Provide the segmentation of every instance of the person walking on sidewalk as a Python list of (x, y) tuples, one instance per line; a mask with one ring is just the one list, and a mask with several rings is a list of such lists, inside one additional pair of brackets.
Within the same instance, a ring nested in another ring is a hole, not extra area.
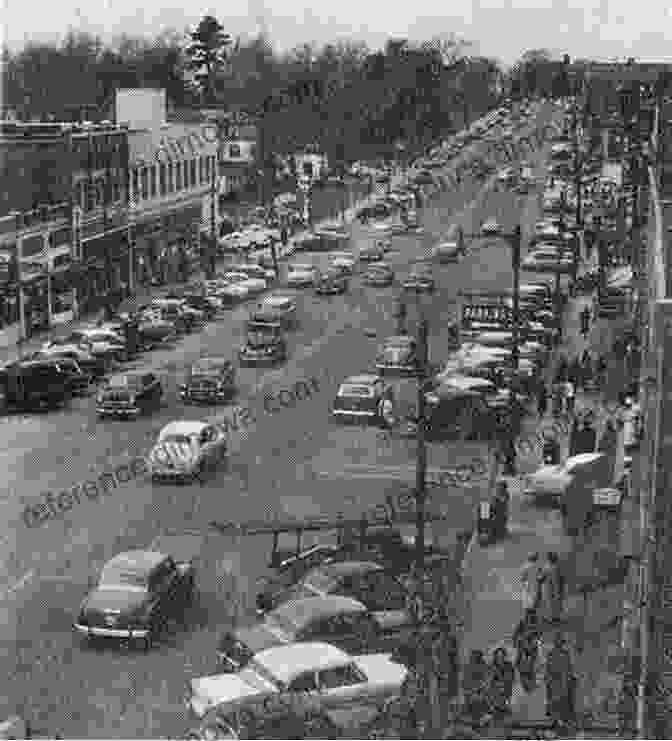
[(580, 314), (581, 330), (581, 335), (586, 339), (589, 333), (590, 329), (590, 308), (586, 305), (582, 310)]
[(574, 412), (575, 394), (575, 387), (573, 381), (568, 379), (565, 384), (564, 390), (565, 406), (565, 410), (567, 414), (571, 416)]
[(576, 355), (572, 361), (568, 373), (568, 378), (574, 385), (576, 389), (580, 389), (582, 385), (582, 369), (578, 355)]
[(539, 562), (539, 554), (535, 552), (529, 555), (521, 570), (521, 601), (523, 609), (524, 620), (528, 621), (532, 619), (536, 616), (539, 605), (540, 597), (540, 581), (542, 573), (542, 568)]
[(549, 551), (540, 576), (540, 616), (542, 620), (554, 624), (559, 623), (562, 619), (565, 596), (565, 580), (560, 567), (558, 554), (553, 551)]
[(582, 367), (583, 382), (584, 388), (591, 384), (593, 375), (593, 364), (590, 352), (585, 348), (582, 354), (580, 362)]
[(516, 449), (514, 440), (512, 436), (508, 436), (502, 443), (502, 455), (504, 463), (504, 471), (505, 475), (512, 476), (516, 476)]
[(511, 706), (510, 706), (515, 676), (515, 672), (514, 667), (508, 656), (506, 649), (500, 647), (494, 650), (490, 670), (489, 695), (489, 701), (492, 712), (498, 716), (503, 716), (511, 713)]
[(539, 417), (542, 418), (545, 416), (548, 408), (548, 392), (544, 383), (543, 380), (540, 380), (537, 404)]
[(490, 674), (490, 669), (481, 650), (475, 649), (471, 651), (469, 660), (465, 667), (463, 677), (464, 713), (477, 723), (484, 722), (489, 711), (488, 694), (488, 689)]
[(539, 646), (540, 632), (536, 618), (528, 619), (524, 617), (518, 624), (512, 638), (516, 652), (515, 667), (518, 672), (522, 688), (528, 693), (534, 690), (536, 686), (537, 663), (539, 656)]
[(562, 635), (558, 634), (555, 639), (554, 644), (547, 657), (545, 674), (546, 692), (546, 714), (550, 719), (554, 726), (567, 726), (575, 723), (574, 693), (576, 680), (568, 647)]

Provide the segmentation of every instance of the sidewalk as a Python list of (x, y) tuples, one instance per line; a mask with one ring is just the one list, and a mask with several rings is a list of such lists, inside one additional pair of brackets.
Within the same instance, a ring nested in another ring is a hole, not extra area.
[[(484, 650), (489, 658), (494, 647), (505, 646), (514, 660), (512, 633), (523, 614), (520, 598), (520, 570), (529, 553), (538, 552), (542, 558), (549, 550), (558, 552), (568, 580), (565, 619), (559, 628), (567, 639), (578, 680), (576, 709), (583, 721), (602, 723), (614, 727), (618, 725), (618, 705), (622, 676), (623, 652), (621, 647), (623, 606), (627, 596), (627, 584), (616, 584), (589, 593), (584, 601), (580, 586), (595, 581), (595, 567), (605, 577), (620, 561), (619, 555), (632, 553), (632, 532), (638, 525), (639, 511), (632, 498), (624, 501), (620, 520), (614, 515), (603, 514), (580, 544), (564, 533), (560, 513), (535, 506), (522, 497), (522, 476), (536, 469), (541, 463), (541, 449), (518, 461), (519, 476), (508, 478), (511, 497), (508, 539), (484, 548), (473, 545), (463, 565), (464, 589), (468, 596), (463, 605), (462, 659), (465, 663), (472, 648)], [(593, 297), (578, 296), (569, 301), (565, 313), (564, 340), (549, 365), (554, 367), (562, 353), (570, 360), (588, 346), (591, 352), (603, 352), (608, 359), (608, 394), (623, 387), (623, 365), (611, 356), (611, 344), (617, 328), (604, 321), (595, 322), (587, 341), (580, 336), (580, 311)], [(546, 723), (543, 659), (539, 663), (536, 689), (529, 694), (516, 682), (512, 702), (512, 723)], [(598, 408), (598, 441), (608, 413), (599, 403), (603, 395), (578, 391), (576, 401), (577, 411), (584, 407)], [(539, 416), (534, 414), (524, 420), (522, 435), (531, 434), (540, 426)], [(622, 440), (618, 447), (616, 479), (619, 474), (618, 458), (623, 456)], [(568, 440), (563, 439), (563, 458), (567, 456)], [(549, 631), (546, 640), (551, 641), (555, 632)]]

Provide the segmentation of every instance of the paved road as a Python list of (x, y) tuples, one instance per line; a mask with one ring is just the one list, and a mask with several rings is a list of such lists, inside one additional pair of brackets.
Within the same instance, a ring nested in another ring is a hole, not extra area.
[[(165, 423), (180, 418), (221, 420), (227, 411), (183, 406), (177, 398), (177, 386), (191, 361), (207, 353), (232, 353), (242, 341), (247, 308), (241, 307), (181, 342), (178, 349), (156, 352), (141, 360), (161, 373), (166, 391), (163, 407), (152, 416), (132, 422), (96, 422), (92, 398), (76, 400), (69, 411), (2, 419), (6, 441), (3, 464), (6, 487), (0, 506), (8, 528), (0, 533), (5, 585), (1, 635), (9, 710), (19, 710), (36, 723), (68, 737), (107, 738), (156, 737), (179, 733), (184, 727), (182, 692), (187, 678), (215, 671), (214, 650), (216, 638), (231, 617), (233, 603), (229, 593), (234, 579), (237, 592), (254, 595), (254, 579), (262, 573), (271, 545), (263, 538), (236, 539), (206, 533), (200, 545), (199, 598), (189, 630), (176, 629), (149, 655), (112, 647), (84, 648), (70, 630), (74, 611), (103, 562), (120, 549), (147, 545), (162, 532), (187, 528), (204, 533), (211, 519), (251, 519), (361, 513), (402, 488), (402, 483), (381, 479), (344, 481), (334, 475), (347, 465), (392, 466), (410, 471), (412, 451), (402, 442), (387, 448), (376, 447), (375, 430), (335, 426), (327, 415), (337, 384), (347, 375), (371, 368), (379, 341), (395, 331), (391, 313), (395, 289), (364, 288), (356, 277), (345, 297), (317, 298), (307, 292), (298, 293), (300, 328), (290, 336), (290, 362), (276, 370), (240, 369), (238, 378), (240, 404), (263, 405), (263, 397), (270, 393), (272, 414), (262, 414), (247, 431), (231, 434), (229, 470), (220, 470), (201, 486), (155, 486), (140, 477), (94, 500), (85, 497), (60, 519), (29, 529), (20, 518), (24, 505), (36, 502), (43, 492), (60, 492), (144, 453)], [(487, 193), (469, 210), (477, 189), (467, 179), (459, 192), (443, 193), (423, 211), (424, 238), (395, 238), (389, 260), (401, 278), (412, 261), (425, 255), (427, 247), (459, 220), (467, 231), (493, 215), (508, 229), (518, 219), (521, 202), (509, 193)], [(459, 266), (436, 266), (438, 290), (427, 306), (434, 360), (447, 356), (441, 330), (454, 310), (457, 291), (467, 285), (498, 287), (511, 282), (509, 249), (496, 243), (475, 250)], [(451, 513), (450, 528), (440, 532), (446, 543), (471, 522), (471, 514), (482, 489), (437, 490), (437, 505)], [(429, 465), (452, 465), (487, 452), (480, 443), (430, 446)], [(320, 391), (290, 408), (280, 409), (279, 393), (300, 379), (317, 377)], [(355, 245), (367, 239), (364, 226), (352, 226)], [(326, 256), (306, 255), (320, 265)], [(411, 388), (399, 386), (399, 395), (410, 394)]]

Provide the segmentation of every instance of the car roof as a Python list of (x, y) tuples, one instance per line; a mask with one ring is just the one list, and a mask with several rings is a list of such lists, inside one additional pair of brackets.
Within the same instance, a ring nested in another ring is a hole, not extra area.
[(170, 434), (176, 434), (188, 436), (190, 435), (199, 434), (209, 424), (205, 422), (194, 420), (182, 420), (172, 422), (163, 427), (160, 433), (161, 437)]
[(211, 368), (219, 368), (224, 366), (231, 365), (231, 360), (225, 357), (215, 356), (206, 356), (200, 358), (194, 362), (192, 368), (208, 369)]
[(292, 644), (269, 648), (257, 653), (254, 660), (270, 671), (279, 680), (285, 683), (301, 673), (312, 670), (322, 670), (352, 662), (350, 656), (343, 651), (330, 644), (321, 642), (308, 642)]
[(316, 566), (314, 570), (328, 571), (330, 575), (337, 579), (341, 577), (356, 574), (362, 574), (371, 571), (383, 571), (383, 566), (377, 563), (370, 561), (348, 560), (333, 562)]
[(375, 374), (362, 374), (358, 375), (354, 375), (346, 378), (342, 383), (345, 384), (359, 384), (361, 385), (374, 384), (376, 381), (381, 380), (381, 377)]
[(118, 554), (113, 557), (106, 563), (104, 568), (113, 567), (141, 569), (148, 572), (168, 557), (164, 554), (157, 551), (135, 550), (130, 550)]
[(115, 373), (110, 376), (110, 381), (114, 379), (125, 378), (130, 378), (139, 379), (152, 371), (148, 369), (144, 369), (142, 370), (131, 370)]
[(359, 601), (353, 598), (339, 595), (325, 595), (290, 601), (277, 608), (274, 612), (281, 612), (291, 615), (292, 621), (300, 627), (313, 620), (349, 612), (366, 612), (367, 608)]

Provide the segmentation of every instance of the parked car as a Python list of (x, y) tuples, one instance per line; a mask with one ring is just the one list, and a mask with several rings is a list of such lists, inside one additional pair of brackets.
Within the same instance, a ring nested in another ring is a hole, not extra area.
[(287, 279), (287, 285), (291, 287), (304, 287), (313, 285), (317, 274), (317, 269), (314, 265), (307, 263), (296, 263), (288, 266)]
[(378, 352), (376, 360), (376, 369), (381, 375), (391, 373), (409, 374), (413, 375), (417, 373), (418, 367), (417, 341), (412, 337), (404, 335), (389, 337)]
[(463, 439), (486, 440), (494, 435), (496, 415), (494, 410), (489, 409), (481, 394), (473, 391), (459, 389), (444, 383), (428, 392), (425, 396), (427, 407), (426, 435), (428, 440), (438, 441), (458, 438)]
[(62, 370), (66, 373), (69, 379), (69, 385), (70, 393), (74, 396), (84, 396), (88, 394), (92, 386), (94, 376), (89, 372), (84, 371), (76, 360), (71, 358), (62, 356), (50, 357), (40, 352), (36, 352), (31, 358), (35, 360), (49, 360), (54, 363)]
[(221, 716), (263, 707), (266, 713), (287, 712), (283, 709), (290, 705), (295, 710), (308, 707), (312, 713), (325, 710), (333, 726), (352, 733), (353, 727), (374, 719), (388, 701), (398, 697), (407, 674), (406, 667), (391, 660), (390, 654), (372, 654), (352, 656), (330, 644), (317, 642), (305, 642), (270, 648), (259, 652), (240, 672), (193, 679), (189, 683), (188, 708), (199, 719), (215, 707)]
[(230, 400), (236, 394), (235, 369), (232, 362), (228, 358), (210, 356), (201, 358), (193, 364), (189, 370), (184, 384), (180, 386), (179, 393), (182, 400), (188, 403), (199, 403), (214, 404)]
[(423, 263), (413, 265), (409, 274), (402, 282), (403, 289), (406, 291), (423, 292), (433, 292), (435, 289), (435, 281), (431, 271), (431, 267)]
[(107, 358), (117, 362), (127, 362), (129, 354), (126, 345), (125, 338), (114, 332), (95, 327), (93, 328), (85, 328), (73, 331), (67, 338), (73, 343), (86, 345), (92, 355)]
[(329, 265), (337, 268), (349, 275), (353, 275), (356, 264), (356, 260), (352, 252), (340, 251), (329, 254)]
[(262, 315), (253, 315), (247, 322), (245, 345), (239, 349), (239, 361), (241, 365), (273, 365), (284, 362), (287, 358), (287, 346), (281, 321), (273, 316), (268, 316), (262, 313)]
[(408, 609), (392, 609), (380, 611), (369, 610), (361, 601), (335, 593), (287, 602), (266, 614), (262, 621), (226, 632), (220, 639), (217, 652), (223, 671), (234, 672), (244, 668), (257, 652), (273, 647), (306, 641), (323, 641), (349, 652), (362, 654), (393, 650), (409, 640), (419, 626)]
[(134, 371), (113, 376), (103, 384), (97, 395), (96, 402), (96, 413), (99, 418), (111, 417), (134, 417), (158, 407), (163, 394), (161, 381), (154, 373), (143, 371)]
[(393, 270), (387, 263), (377, 263), (368, 267), (363, 273), (361, 278), (362, 284), (375, 287), (384, 287), (392, 284), (395, 278)]
[(169, 619), (182, 619), (194, 596), (194, 568), (191, 562), (175, 562), (171, 556), (159, 552), (144, 550), (133, 550), (118, 554), (108, 561), (102, 570), (97, 585), (83, 601), (73, 628), (85, 638), (106, 637), (127, 640), (141, 639), (147, 648), (151, 647), (153, 640), (157, 638)]
[(315, 281), (314, 289), (317, 295), (330, 295), (347, 293), (348, 287), (348, 279), (341, 270), (333, 267), (319, 273)]
[(51, 359), (37, 359), (28, 361), (17, 361), (3, 367), (0, 371), (0, 397), (5, 407), (30, 410), (44, 407), (49, 408), (56, 408), (65, 406), (72, 397), (70, 376), (66, 369)]
[(183, 299), (174, 297), (167, 297), (165, 298), (154, 298), (151, 305), (160, 311), (162, 318), (173, 321), (178, 331), (191, 332), (198, 326), (202, 325), (205, 320), (205, 313), (190, 306)]
[(460, 257), (466, 254), (465, 248), (460, 246), (457, 242), (451, 241), (446, 241), (435, 245), (432, 249), (431, 255), (433, 259), (440, 263), (457, 263)]
[(206, 321), (212, 321), (215, 317), (219, 307), (217, 302), (206, 295), (195, 293), (184, 293), (182, 298), (186, 305), (191, 308), (201, 311)]
[(334, 418), (344, 421), (359, 421), (379, 422), (381, 418), (381, 413), (380, 409), (382, 400), (392, 396), (391, 389), (381, 376), (371, 374), (362, 374), (346, 378), (339, 386), (332, 408), (332, 414)]
[[(92, 355), (88, 350), (86, 345), (73, 344), (68, 341), (62, 344), (58, 339), (44, 344), (39, 351), (39, 356), (45, 359), (64, 357), (75, 360), (83, 371), (90, 374), (97, 379), (105, 375), (108, 368), (108, 364), (103, 358)], [(35, 359), (40, 359), (36, 354)]]
[(383, 260), (385, 252), (383, 246), (376, 242), (377, 243), (364, 244), (359, 251), (359, 260), (363, 262), (374, 262)]
[(227, 457), (227, 443), (225, 433), (216, 426), (205, 422), (183, 420), (170, 423), (162, 429), (156, 442), (148, 454), (148, 460), (153, 481), (185, 481), (203, 478), (207, 469), (215, 467)]
[(149, 318), (145, 317), (139, 321), (138, 330), (141, 346), (148, 350), (154, 349), (165, 346), (170, 346), (176, 342), (178, 335), (173, 322), (158, 317), (154, 318)]
[(281, 293), (273, 293), (264, 297), (257, 307), (254, 313), (258, 320), (274, 322), (279, 322), (284, 329), (294, 328), (298, 325), (297, 310), (297, 302), (294, 296)]

